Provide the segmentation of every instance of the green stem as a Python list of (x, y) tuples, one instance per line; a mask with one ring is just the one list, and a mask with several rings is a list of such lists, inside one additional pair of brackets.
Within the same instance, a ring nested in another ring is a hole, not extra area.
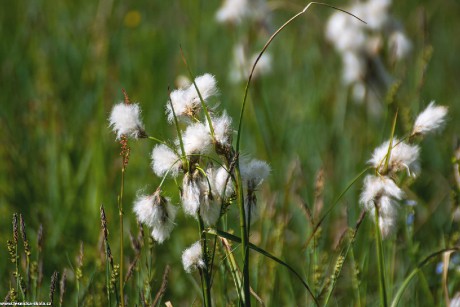
[(416, 268), (407, 276), (399, 288), (392, 302), (391, 307), (395, 307), (398, 306), (399, 302), (408, 286), (413, 278), (420, 272), (423, 267), (429, 263), (434, 258), (446, 252), (459, 252), (460, 248), (459, 247), (455, 247), (453, 248), (448, 248), (437, 251), (431, 254), (418, 264)]
[(248, 78), (246, 85), (241, 109), (239, 119), (237, 138), (236, 147), (236, 151), (239, 152), (240, 143), (240, 139), (242, 127), (242, 121), (246, 103), (249, 89), (250, 85), (256, 66), (263, 54), (277, 35), (288, 25), (300, 16), (306, 12), (312, 4), (328, 7), (337, 10), (352, 16), (362, 22), (366, 24), (367, 23), (356, 16), (346, 11), (341, 9), (325, 3), (315, 2), (310, 2), (302, 10), (292, 17), (273, 33), (264, 46), (255, 61), (252, 67), (251, 72)]
[(204, 230), (204, 223), (199, 213), (198, 215), (199, 225), (200, 239), (203, 257), (206, 266), (202, 269), (200, 269), (200, 273), (202, 285), (204, 305), (206, 307), (211, 307), (211, 298), (210, 275), (210, 270), (208, 258), (207, 253), (207, 248), (206, 233)]
[(388, 306), (387, 298), (385, 281), (384, 262), (382, 242), (381, 234), (379, 224), (379, 208), (376, 204), (375, 209), (375, 226), (376, 244), (376, 248), (378, 264), (379, 284), (380, 301), (380, 305), (386, 307)]
[(244, 202), (244, 198), (242, 182), (241, 175), (239, 168), (239, 160), (236, 165), (235, 170), (237, 198), (239, 211), (240, 229), (242, 245), (243, 269), (243, 284), (244, 302), (244, 306), (250, 306), (250, 293), (249, 270), (249, 234), (247, 230), (247, 221), (245, 215)]
[(120, 278), (120, 296), (121, 306), (124, 307), (124, 300), (123, 269), (123, 259), (124, 255), (123, 246), (124, 246), (123, 239), (123, 233), (124, 235), (123, 226), (123, 200), (124, 184), (125, 166), (123, 165), (122, 171), (121, 184), (119, 202), (119, 208), (120, 230)]

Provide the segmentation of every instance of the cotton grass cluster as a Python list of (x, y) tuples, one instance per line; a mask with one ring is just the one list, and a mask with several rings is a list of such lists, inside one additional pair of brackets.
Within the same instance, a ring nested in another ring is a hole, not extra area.
[[(174, 227), (178, 208), (171, 203), (171, 198), (164, 195), (161, 186), (167, 178), (172, 178), (176, 182), (181, 182), (179, 190), (180, 198), (184, 214), (197, 220), (200, 226), (213, 227), (236, 199), (236, 179), (234, 171), (236, 159), (235, 151), (232, 146), (233, 136), (232, 119), (224, 109), (220, 114), (211, 99), (216, 99), (218, 94), (217, 81), (212, 74), (203, 74), (190, 83), (184, 83), (182, 87), (172, 91), (165, 106), (165, 114), (169, 123), (175, 127), (177, 138), (173, 140), (161, 141), (154, 137), (148, 137), (157, 142), (151, 153), (151, 166), (154, 173), (162, 179), (160, 186), (152, 195), (141, 193), (135, 201), (133, 209), (138, 221), (151, 228), (151, 235), (156, 242), (162, 243), (169, 238)], [(245, 195), (245, 204), (247, 216), (255, 216), (257, 199), (255, 195), (258, 188), (271, 172), (267, 162), (246, 159), (239, 164), (242, 180), (242, 190)], [(118, 138), (125, 136), (136, 138), (146, 135), (140, 116), (141, 111), (138, 104), (122, 103), (114, 106), (109, 121)], [(206, 258), (203, 250), (205, 245), (203, 239), (194, 244), (183, 253), (183, 264), (186, 271), (191, 272), (195, 269), (206, 269)]]
[[(375, 175), (369, 175), (365, 178), (362, 192), (360, 198), (360, 202), (366, 210), (374, 216), (378, 209), (379, 225), (383, 238), (392, 233), (395, 228), (398, 215), (399, 203), (406, 195), (396, 182), (400, 179), (399, 174), (405, 171), (409, 177), (415, 178), (420, 173), (420, 164), (419, 160), (420, 148), (418, 145), (409, 143), (404, 140), (408, 137), (403, 139), (394, 138), (390, 141), (385, 142), (374, 150), (372, 157), (368, 162), (375, 170)], [(425, 110), (420, 113), (416, 120), (409, 139), (416, 135), (422, 135), (439, 130), (444, 124), (447, 113), (447, 108), (442, 106), (436, 106), (433, 101)]]
[[(352, 93), (356, 101), (363, 101), (366, 97), (376, 113), (379, 108), (376, 101), (378, 94), (382, 94), (388, 87), (392, 80), (384, 65), (381, 56), (384, 46), (388, 46), (388, 52), (392, 57), (393, 61), (400, 61), (406, 58), (411, 51), (412, 45), (404, 32), (400, 22), (393, 17), (390, 12), (392, 0), (368, 0), (356, 2), (346, 10), (366, 22), (366, 24), (349, 15), (342, 12), (335, 12), (328, 20), (325, 33), (326, 38), (335, 48), (342, 58), (343, 68), (342, 78), (345, 85), (352, 88)], [(381, 89), (378, 93), (374, 92), (375, 89)]]

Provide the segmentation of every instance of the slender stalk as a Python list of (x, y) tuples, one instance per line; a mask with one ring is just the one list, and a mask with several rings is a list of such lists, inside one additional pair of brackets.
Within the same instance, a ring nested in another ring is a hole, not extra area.
[(249, 270), (249, 234), (247, 230), (247, 221), (245, 215), (244, 202), (244, 198), (242, 182), (241, 175), (239, 168), (239, 163), (238, 161), (235, 168), (236, 186), (238, 207), (239, 209), (240, 229), (242, 245), (243, 269), (243, 284), (244, 302), (244, 306), (250, 306), (250, 293)]
[(124, 307), (124, 300), (123, 269), (123, 256), (124, 258), (123, 248), (124, 244), (123, 239), (124, 230), (123, 232), (123, 202), (124, 182), (125, 168), (125, 164), (123, 164), (122, 170), (121, 183), (119, 201), (119, 208), (120, 230), (120, 274), (119, 278), (120, 282), (120, 296), (121, 306)]
[(398, 306), (399, 302), (408, 286), (413, 278), (420, 272), (423, 267), (429, 263), (434, 258), (447, 252), (455, 252), (459, 253), (460, 249), (459, 247), (455, 247), (453, 248), (448, 248), (437, 251), (433, 253), (428, 256), (418, 264), (416, 268), (414, 268), (412, 272), (407, 276), (399, 288), (392, 302), (391, 307), (395, 307)]
[(206, 266), (202, 269), (200, 269), (200, 273), (202, 285), (203, 297), (205, 307), (211, 307), (211, 298), (210, 275), (210, 271), (208, 259), (207, 254), (207, 248), (206, 233), (204, 230), (204, 224), (200, 214), (198, 214), (199, 224), (200, 239), (203, 257)]
[(386, 307), (388, 306), (386, 289), (385, 280), (384, 263), (383, 252), (382, 241), (380, 229), (379, 224), (379, 208), (376, 204), (375, 209), (375, 226), (376, 244), (376, 248), (378, 264), (379, 284), (380, 301), (380, 305)]
[(288, 25), (300, 16), (306, 12), (312, 4), (328, 7), (340, 11), (352, 16), (362, 22), (366, 24), (367, 23), (356, 16), (346, 11), (341, 9), (325, 3), (315, 2), (309, 2), (302, 10), (292, 17), (273, 33), (264, 46), (258, 56), (254, 63), (246, 85), (245, 90), (243, 101), (240, 113), (237, 138), (236, 149), (237, 153), (239, 151), (241, 131), (242, 129), (242, 121), (246, 103), (249, 89), (250, 85), (254, 72), (256, 66), (263, 54), (276, 36)]

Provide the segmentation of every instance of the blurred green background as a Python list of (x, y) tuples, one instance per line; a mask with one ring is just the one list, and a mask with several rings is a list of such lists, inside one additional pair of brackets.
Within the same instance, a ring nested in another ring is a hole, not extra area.
[[(180, 45), (195, 75), (208, 72), (216, 75), (220, 90), (220, 107), (229, 111), (236, 124), (245, 85), (230, 83), (228, 76), (233, 46), (251, 27), (235, 29), (216, 23), (214, 15), (220, 4), (216, 1), (84, 1), (18, 0), (6, 3), (0, 13), (0, 130), (0, 241), (5, 246), (0, 249), (0, 300), (7, 294), (13, 268), (9, 262), (6, 242), (11, 236), (11, 217), (14, 212), (23, 213), (30, 242), (35, 242), (39, 225), (44, 224), (44, 277), (46, 285), (53, 271), (74, 266), (80, 242), (85, 244), (84, 274), (86, 286), (91, 284), (90, 274), (98, 273), (100, 226), (99, 207), (102, 203), (107, 211), (112, 249), (118, 262), (118, 233), (117, 198), (120, 181), (119, 145), (109, 128), (107, 119), (113, 104), (122, 100), (121, 88), (125, 88), (132, 100), (140, 102), (147, 132), (159, 138), (174, 138), (174, 128), (167, 124), (164, 113), (169, 87), (174, 88), (176, 76), (188, 73), (180, 57)], [(242, 153), (270, 162), (273, 173), (258, 197), (263, 210), (262, 219), (254, 224), (252, 241), (291, 263), (315, 285), (333, 269), (336, 255), (335, 242), (347, 225), (353, 226), (360, 212), (358, 201), (362, 180), (352, 187), (325, 222), (315, 249), (302, 249), (312, 227), (302, 209), (305, 204), (310, 208), (323, 196), (324, 209), (316, 208), (318, 217), (364, 167), (373, 149), (388, 137), (395, 109), (399, 108), (397, 135), (407, 134), (417, 113), (433, 100), (450, 108), (448, 125), (442, 134), (428, 137), (422, 144), (421, 160), (423, 172), (411, 187), (411, 197), (416, 200), (414, 232), (409, 245), (404, 223), (406, 208), (402, 207), (402, 223), (387, 253), (392, 260), (395, 285), (425, 255), (449, 244), (458, 229), (451, 215), (457, 203), (452, 170), (452, 158), (460, 128), (460, 56), (459, 21), (460, 2), (455, 0), (427, 1), (394, 1), (393, 13), (402, 22), (413, 45), (413, 52), (408, 59), (391, 67), (389, 71), (401, 85), (394, 99), (380, 117), (369, 116), (363, 105), (355, 104), (341, 81), (341, 59), (324, 38), (324, 27), (331, 9), (316, 7), (287, 27), (269, 48), (273, 58), (272, 74), (256, 81), (250, 91), (250, 104), (244, 117)], [(178, 306), (199, 303), (201, 293), (194, 288), (196, 276), (184, 273), (180, 260), (181, 252), (198, 238), (196, 222), (180, 213), (170, 240), (155, 248), (153, 289), (159, 288), (165, 263), (171, 264), (171, 276), (165, 299)], [(254, 254), (253, 288), (269, 306), (303, 305), (308, 295), (290, 274), (268, 260)], [(126, 176), (125, 193), (125, 229), (138, 232), (131, 204), (138, 190), (153, 191), (160, 181), (150, 169), (150, 152), (154, 143), (140, 140), (131, 143), (131, 157)], [(354, 257), (362, 269), (360, 278), (368, 284), (364, 291), (370, 303), (377, 294), (372, 241), (372, 225), (367, 219), (357, 239)], [(273, 4), (271, 33), (307, 3), (300, 1), (279, 1)], [(349, 284), (352, 264), (346, 263), (335, 294), (336, 304), (350, 304), (353, 300)], [(441, 280), (433, 265), (426, 269), (426, 284), (436, 302), (442, 301)], [(324, 190), (318, 195), (314, 180), (321, 169), (324, 176)], [(261, 49), (266, 40), (253, 38), (248, 43), (253, 53)], [(70, 274), (67, 295), (71, 297), (75, 287)], [(412, 298), (422, 302), (428, 294), (423, 291)], [(459, 279), (452, 277), (450, 287), (454, 291)], [(347, 7), (344, 1), (329, 1), (334, 5)], [(125, 245), (127, 257), (133, 254), (130, 247)], [(235, 209), (229, 219), (237, 218)], [(279, 286), (285, 290), (273, 294)], [(381, 96), (382, 106), (388, 101)], [(172, 182), (170, 191), (176, 191)]]

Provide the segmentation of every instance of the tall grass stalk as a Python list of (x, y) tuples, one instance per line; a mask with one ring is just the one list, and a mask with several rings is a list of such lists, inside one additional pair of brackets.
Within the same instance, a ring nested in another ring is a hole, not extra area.
[(123, 260), (124, 254), (123, 252), (124, 248), (123, 236), (124, 232), (123, 227), (123, 200), (124, 184), (125, 166), (123, 162), (121, 179), (120, 196), (119, 194), (118, 203), (119, 218), (120, 226), (120, 271), (119, 276), (120, 290), (120, 296), (121, 306), (124, 307), (124, 297), (123, 276)]
[(211, 295), (210, 274), (210, 270), (207, 252), (206, 232), (204, 230), (204, 224), (200, 214), (198, 214), (198, 219), (200, 236), (200, 240), (205, 267), (200, 269), (200, 273), (202, 285), (203, 293), (204, 307), (211, 307)]
[(379, 223), (379, 209), (378, 205), (375, 205), (375, 227), (376, 249), (378, 265), (379, 283), (379, 287), (380, 305), (386, 307), (388, 306), (387, 295), (386, 291), (385, 276), (384, 255), (382, 242), (382, 238)]
[[(237, 156), (237, 161), (235, 169), (235, 174), (237, 186), (237, 196), (240, 218), (240, 229), (242, 242), (243, 266), (243, 285), (246, 301), (246, 306), (250, 306), (250, 301), (249, 296), (250, 292), (249, 275), (249, 233), (247, 229), (244, 206), (244, 196), (242, 192), (241, 179), (239, 168), (239, 160)], [(240, 147), (240, 143), (242, 128), (243, 117), (247, 100), (250, 85), (257, 64), (268, 47), (276, 36), (288, 25), (308, 10), (313, 4), (329, 7), (341, 11), (350, 15), (365, 23), (365, 22), (354, 15), (343, 10), (330, 5), (318, 2), (309, 2), (304, 9), (292, 17), (273, 33), (268, 40), (257, 57), (253, 65), (246, 84), (240, 113), (237, 133), (236, 150), (236, 154), (238, 155)]]

